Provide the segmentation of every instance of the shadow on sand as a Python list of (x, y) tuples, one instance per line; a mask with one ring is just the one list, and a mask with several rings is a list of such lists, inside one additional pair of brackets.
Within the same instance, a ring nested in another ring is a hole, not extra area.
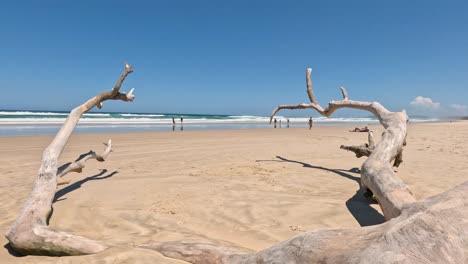
[(61, 199), (59, 199), (63, 196), (77, 189), (81, 188), (81, 186), (85, 183), (89, 181), (96, 180), (101, 180), (109, 178), (113, 176), (119, 172), (115, 171), (105, 176), (103, 176), (107, 171), (107, 169), (101, 169), (101, 172), (95, 175), (87, 177), (81, 180), (67, 186), (63, 188), (56, 192), (53, 202), (53, 203), (64, 200), (67, 198)]
[(284, 162), (296, 163), (301, 165), (306, 168), (317, 169), (332, 172), (342, 177), (355, 181), (358, 185), (358, 189), (353, 197), (347, 200), (345, 204), (349, 211), (361, 226), (367, 226), (380, 224), (385, 222), (384, 216), (376, 210), (370, 206), (369, 202), (364, 196), (365, 190), (361, 188), (361, 181), (360, 177), (354, 176), (348, 173), (353, 173), (360, 174), (360, 169), (356, 168), (353, 168), (349, 170), (336, 169), (332, 169), (319, 166), (315, 166), (310, 164), (298, 161), (287, 159), (280, 156), (276, 156), (277, 160), (257, 160), (257, 162), (263, 161)]

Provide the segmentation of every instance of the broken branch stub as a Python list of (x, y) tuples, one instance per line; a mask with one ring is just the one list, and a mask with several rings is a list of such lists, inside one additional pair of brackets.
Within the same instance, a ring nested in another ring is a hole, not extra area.
[(100, 162), (106, 161), (105, 160), (112, 150), (112, 143), (110, 138), (106, 144), (105, 142), (106, 148), (102, 154), (100, 155), (97, 154), (93, 151), (92, 150), (80, 156), (78, 159), (71, 163), (65, 165), (59, 168), (57, 174), (57, 178), (60, 178), (64, 176), (70, 172), (76, 172), (81, 173), (83, 168), (85, 167), (85, 162), (90, 159), (95, 159)]
[(362, 156), (369, 157), (375, 147), (375, 145), (373, 137), (373, 131), (369, 131), (368, 134), (368, 143), (360, 145), (355, 145), (351, 146), (341, 145), (340, 148), (349, 151), (354, 152), (357, 158), (364, 157)]

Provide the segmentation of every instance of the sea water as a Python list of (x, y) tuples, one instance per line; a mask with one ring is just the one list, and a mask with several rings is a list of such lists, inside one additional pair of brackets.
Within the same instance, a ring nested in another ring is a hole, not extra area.
[[(270, 117), (266, 116), (242, 115), (218, 115), (196, 114), (154, 113), (137, 113), (95, 112), (93, 113), (85, 113), (81, 118), (75, 130), (76, 133), (97, 133), (155, 131), (205, 130), (236, 129), (269, 128), (274, 126), (269, 124)], [(0, 136), (27, 135), (46, 135), (55, 134), (68, 116), (68, 112), (56, 111), (22, 111), (0, 110)], [(336, 126), (340, 125), (361, 126), (379, 123), (374, 117), (354, 117), (342, 118), (338, 117), (326, 118), (321, 116), (319, 117), (313, 117), (314, 126)], [(287, 119), (289, 119), (289, 127), (293, 128), (300, 127), (308, 127), (308, 117), (292, 117), (276, 116), (278, 128), (281, 119), (281, 128), (287, 128)], [(437, 121), (437, 119), (423, 118), (412, 119), (413, 122), (424, 122)], [(173, 126), (173, 117), (175, 122), (175, 126)], [(183, 123), (180, 121), (183, 117)]]

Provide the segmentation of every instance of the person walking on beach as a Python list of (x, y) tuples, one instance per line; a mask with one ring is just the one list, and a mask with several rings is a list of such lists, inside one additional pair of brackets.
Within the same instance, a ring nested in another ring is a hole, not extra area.
[(283, 127), (282, 126), (282, 120), (280, 118), (279, 124), (279, 128)]
[(181, 117), (180, 120), (181, 124), (183, 124), (183, 117)]
[(172, 117), (172, 121), (173, 127), (172, 125), (172, 130), (175, 131), (175, 129), (176, 123), (174, 117)]
[(289, 118), (287, 118), (287, 128), (289, 128), (289, 122), (290, 122)]
[(274, 128), (277, 128), (277, 120), (275, 117), (274, 122)]
[(313, 121), (312, 117), (309, 117), (309, 122), (308, 120), (309, 124), (309, 131), (311, 129), (313, 125)]

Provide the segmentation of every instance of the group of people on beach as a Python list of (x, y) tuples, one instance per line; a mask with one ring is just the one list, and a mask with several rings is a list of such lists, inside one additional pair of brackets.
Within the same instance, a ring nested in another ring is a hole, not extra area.
[[(309, 117), (308, 123), (309, 125), (309, 129), (311, 129), (313, 125), (313, 121), (312, 117)], [(274, 118), (274, 128), (277, 128), (278, 126), (278, 122), (277, 118)], [(286, 119), (287, 123), (287, 128), (291, 127), (290, 126), (290, 122), (289, 118)], [(282, 121), (280, 118), (279, 123), (279, 127), (280, 129), (282, 125)]]
[[(276, 117), (274, 120), (274, 128), (277, 128), (278, 121)], [(280, 118), (279, 123), (279, 128), (283, 127), (282, 126), (282, 121)], [(289, 128), (289, 117), (287, 120), (287, 128)]]
[[(172, 121), (173, 127), (172, 125), (172, 130), (175, 131), (176, 122), (174, 117), (172, 117)], [(180, 117), (180, 126), (181, 124), (180, 129), (182, 132), (183, 130), (183, 117)]]
[[(370, 131), (368, 127), (366, 126), (363, 128), (356, 127), (355, 129), (348, 131), (351, 132), (368, 132)], [(281, 128), (282, 126), (282, 119), (279, 119), (279, 122), (277, 118), (274, 118), (274, 128)], [(309, 129), (310, 130), (313, 126), (313, 121), (312, 117), (309, 117), (308, 121)], [(173, 127), (172, 125), (172, 130), (175, 131), (176, 122), (174, 117), (172, 117), (172, 121)], [(183, 117), (180, 117), (180, 130), (183, 131)], [(290, 126), (290, 120), (288, 117), (286, 120), (287, 125), (286, 126), (288, 129)]]

